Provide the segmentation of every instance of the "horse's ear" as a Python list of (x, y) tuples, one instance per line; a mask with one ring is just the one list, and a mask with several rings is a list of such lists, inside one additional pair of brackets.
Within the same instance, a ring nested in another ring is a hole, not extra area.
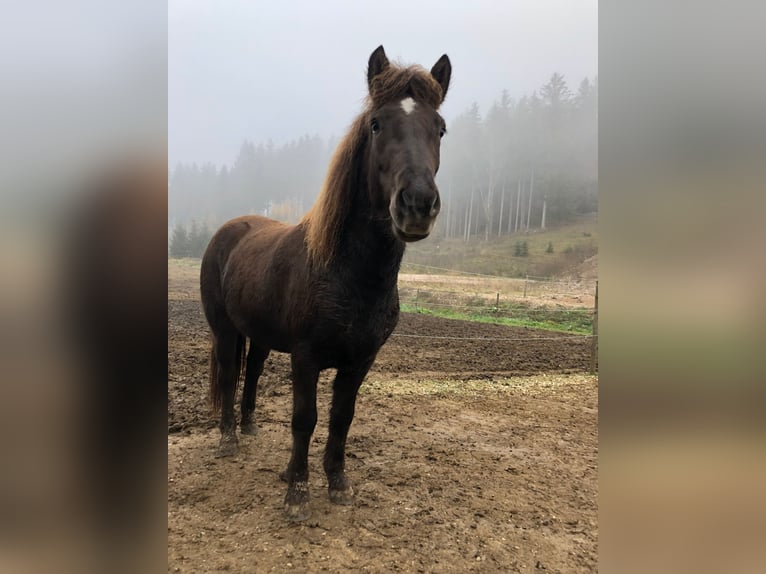
[(381, 45), (372, 53), (369, 59), (367, 75), (368, 81), (368, 87), (371, 88), (373, 78), (382, 72), (389, 66), (389, 62), (385, 53), (383, 46)]
[(434, 65), (431, 70), (432, 75), (442, 88), (442, 102), (446, 96), (451, 76), (451, 64), (448, 57), (445, 53)]

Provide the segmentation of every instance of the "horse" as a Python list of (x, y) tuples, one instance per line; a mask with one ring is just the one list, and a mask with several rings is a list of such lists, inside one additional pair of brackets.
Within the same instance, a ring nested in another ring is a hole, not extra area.
[(426, 238), (431, 233), (442, 203), (434, 180), (440, 164), (440, 141), (446, 132), (445, 120), (437, 113), (450, 85), (451, 62), (445, 53), (428, 72), (420, 66), (403, 66), (389, 62), (382, 45), (369, 56), (367, 72), (368, 93), (364, 108), (337, 147), (316, 203), (295, 226), (254, 215), (238, 217), (224, 224), (213, 236), (202, 259), (200, 278), (202, 306), (212, 335), (210, 362), (210, 396), (214, 411), (220, 410), (220, 442), (215, 456), (233, 456), (239, 452), (234, 407), (237, 386), (244, 373), (240, 426), (241, 434), (256, 434), (254, 415), (257, 383), (270, 350), (291, 354), (292, 401), (292, 452), (287, 468), (279, 477), (288, 483), (284, 504), (287, 519), (298, 522), (310, 517), (307, 450), (317, 421), (316, 392), (319, 372), (334, 368), (328, 438), (323, 459), (330, 501), (342, 505), (353, 504), (355, 492), (345, 473), (345, 447), (359, 389), (378, 352), (397, 325), (399, 314), (397, 278), (406, 244)]

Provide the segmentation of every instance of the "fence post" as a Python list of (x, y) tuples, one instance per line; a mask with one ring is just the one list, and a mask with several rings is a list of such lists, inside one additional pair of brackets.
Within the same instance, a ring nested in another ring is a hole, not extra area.
[(499, 291), (496, 296), (496, 300), (495, 313), (497, 316), (499, 313)]
[(595, 374), (596, 372), (598, 342), (598, 279), (596, 283), (594, 307), (592, 331), (591, 360), (591, 373)]
[(418, 311), (419, 309), (418, 305), (419, 299), (419, 289), (416, 290), (415, 306), (415, 310)]
[(527, 290), (528, 276), (529, 278), (528, 273), (525, 277), (524, 290), (523, 297), (525, 298), (527, 294)]

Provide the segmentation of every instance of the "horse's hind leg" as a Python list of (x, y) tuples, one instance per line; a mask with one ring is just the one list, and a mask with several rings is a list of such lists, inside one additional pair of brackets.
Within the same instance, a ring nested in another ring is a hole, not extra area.
[(244, 387), (241, 403), (241, 413), (240, 430), (242, 434), (255, 435), (257, 427), (253, 418), (258, 380), (262, 373), (265, 360), (269, 353), (269, 349), (265, 349), (255, 346), (251, 340), (250, 346), (247, 357), (247, 362)]
[(328, 486), (330, 499), (332, 503), (347, 505), (352, 504), (354, 499), (354, 491), (345, 474), (345, 449), (348, 432), (354, 416), (356, 399), (359, 388), (373, 361), (371, 360), (350, 369), (339, 369), (333, 383), (333, 393), (329, 426), (329, 434), (323, 461), (324, 469), (328, 479)]
[(243, 350), (245, 343), (245, 338), (234, 330), (228, 330), (215, 334), (214, 353), (217, 365), (217, 389), (210, 389), (217, 394), (217, 400), (220, 401), (221, 415), (219, 427), (221, 434), (219, 446), (216, 456), (220, 457), (235, 456), (238, 452), (238, 440), (236, 434), (236, 421), (234, 413), (234, 405), (237, 383), (240, 371)]

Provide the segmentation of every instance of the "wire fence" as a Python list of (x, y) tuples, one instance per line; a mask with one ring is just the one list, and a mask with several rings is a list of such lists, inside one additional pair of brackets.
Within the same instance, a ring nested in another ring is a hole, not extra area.
[(422, 288), (411, 286), (400, 286), (399, 291), (400, 299), (409, 300), (414, 303), (434, 306), (477, 309), (490, 308), (495, 312), (506, 310), (537, 309), (548, 313), (582, 313), (593, 314), (593, 308), (577, 307), (566, 305), (552, 306), (548, 305), (535, 307), (528, 303), (498, 291), (491, 293), (481, 293), (462, 291), (453, 291), (430, 288)]
[[(543, 282), (554, 285), (568, 284), (566, 280), (558, 281), (534, 277), (524, 277), (521, 300), (518, 296), (519, 291), (513, 290), (514, 296), (506, 292), (482, 293), (402, 286), (399, 290), (400, 300), (404, 307), (419, 312), (431, 312), (442, 313), (452, 310), (459, 314), (498, 320), (508, 319), (511, 324), (514, 320), (524, 325), (561, 331), (577, 331), (570, 335), (563, 333), (554, 336), (508, 337), (454, 337), (398, 333), (393, 336), (404, 338), (487, 342), (498, 341), (521, 342), (560, 340), (591, 340), (590, 371), (595, 373), (597, 369), (598, 321), (598, 280), (593, 283), (593, 307), (558, 305), (536, 305), (524, 300), (530, 291), (530, 284)], [(566, 294), (560, 291), (554, 292), (560, 295)], [(438, 270), (442, 268), (429, 267)]]
[(560, 341), (572, 339), (580, 340), (593, 338), (595, 335), (565, 335), (554, 337), (530, 337), (516, 338), (494, 337), (464, 337), (438, 336), (414, 334), (409, 334), (393, 333), (391, 337), (418, 338), (424, 339), (443, 340), (474, 341), (489, 342), (497, 342), (501, 341), (506, 342), (535, 341)]
[(519, 277), (511, 277), (499, 275), (466, 271), (414, 263), (408, 262), (402, 264), (402, 268), (411, 267), (434, 271), (440, 271), (444, 273), (453, 274), (459, 276), (476, 276), (494, 279), (504, 279), (514, 281), (528, 279), (536, 282), (555, 283), (578, 283), (583, 281), (575, 277), (567, 278), (557, 278), (537, 276), (527, 274)]
[(578, 277), (556, 278), (527, 275), (520, 277), (510, 277), (465, 271), (413, 263), (406, 263), (401, 271), (407, 273), (408, 268), (414, 268), (430, 275), (437, 271), (450, 277), (456, 277), (458, 282), (462, 279), (466, 281), (475, 278), (484, 278), (493, 280), (504, 294), (519, 293), (524, 297), (531, 295), (547, 295), (553, 297), (567, 296), (581, 301), (587, 297), (595, 296), (595, 281), (582, 279)]

